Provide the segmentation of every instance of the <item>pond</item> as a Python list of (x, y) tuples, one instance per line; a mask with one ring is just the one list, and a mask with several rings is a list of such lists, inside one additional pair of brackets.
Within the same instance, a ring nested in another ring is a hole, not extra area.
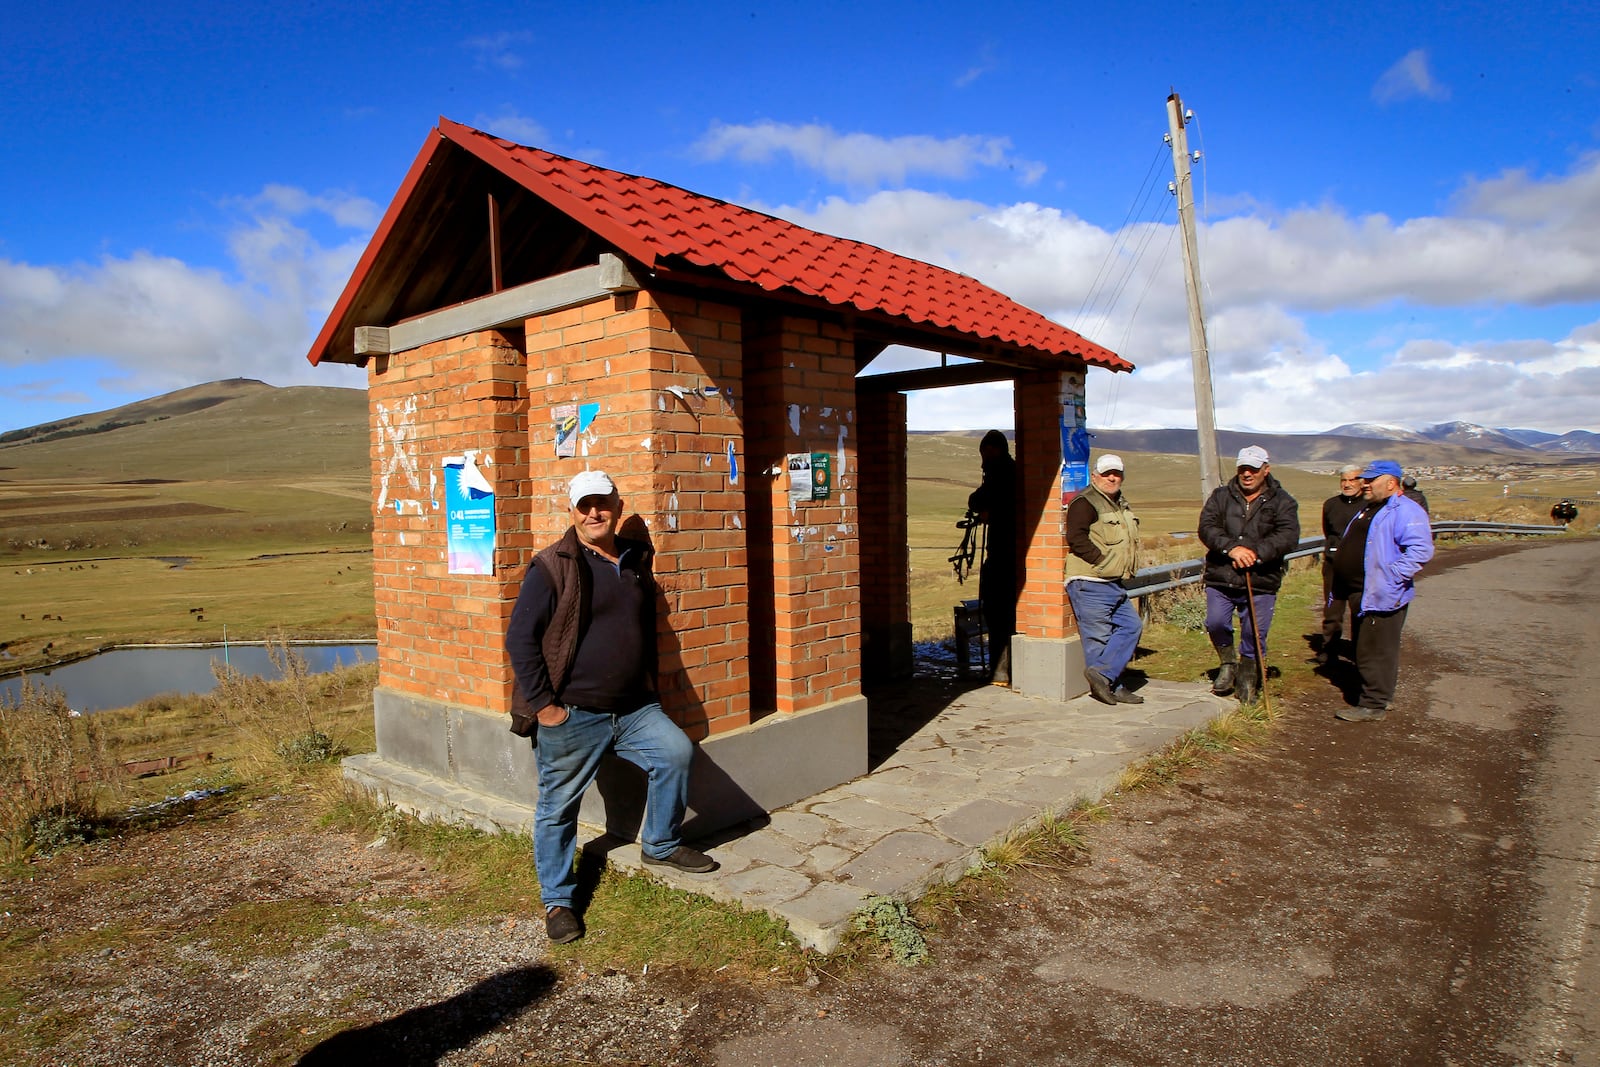
[[(208, 693), (216, 686), (211, 663), (224, 662), (242, 673), (276, 679), (280, 674), (272, 664), (265, 646), (233, 644), (225, 647), (174, 647), (117, 649), (53, 669), (31, 672), (27, 676), (32, 683), (62, 690), (71, 708), (86, 712), (128, 707), (150, 697), (170, 693)], [(313, 673), (324, 673), (338, 666), (375, 659), (375, 644), (292, 645)], [(22, 676), (13, 676), (0, 680), (0, 698), (16, 703), (20, 699)]]

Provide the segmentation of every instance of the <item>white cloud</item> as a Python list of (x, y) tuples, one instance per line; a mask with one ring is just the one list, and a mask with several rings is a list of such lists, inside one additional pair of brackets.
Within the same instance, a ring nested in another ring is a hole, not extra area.
[[(331, 221), (339, 231), (371, 220), (370, 203), (342, 196), (316, 196), (285, 186), (269, 186), (256, 196), (222, 205), (246, 210), (224, 237), (232, 268), (228, 271), (200, 267), (146, 251), (89, 263), (43, 266), (0, 259), (0, 365), (11, 369), (6, 378), (42, 395), (62, 393), (79, 383), (53, 382), (52, 365), (94, 365), (102, 388), (142, 397), (224, 377), (253, 377), (281, 384), (362, 384), (349, 373), (310, 367), (305, 357), (314, 333), (358, 259), (367, 234), (325, 243), (294, 220)], [(31, 384), (21, 377), (32, 366), (40, 369)]]
[(1419, 98), (1442, 101), (1449, 98), (1451, 91), (1434, 77), (1429, 67), (1429, 58), (1426, 49), (1415, 49), (1409, 52), (1382, 74), (1372, 89), (1372, 99), (1384, 105), (1412, 98)]
[(841, 133), (828, 126), (816, 124), (796, 125), (767, 122), (748, 125), (714, 124), (694, 146), (697, 153), (709, 161), (730, 158), (752, 163), (766, 163), (779, 156), (787, 156), (799, 165), (817, 171), (829, 179), (858, 188), (882, 184), (901, 185), (915, 173), (944, 178), (965, 178), (979, 168), (1014, 169), (1023, 185), (1035, 183), (1045, 172), (1042, 164), (1013, 157), (1009, 138), (972, 135), (942, 139), (920, 135), (885, 138), (863, 133)]
[(463, 42), (464, 48), (475, 57), (476, 64), (481, 68), (492, 68), (508, 71), (520, 69), (524, 63), (523, 53), (534, 42), (534, 35), (528, 31), (506, 31), (497, 33), (480, 35), (469, 38)]
[[(1573, 399), (1593, 397), (1600, 372), (1600, 312), (1600, 157), (1590, 156), (1565, 175), (1536, 179), (1516, 171), (1465, 185), (1455, 214), (1406, 220), (1348, 216), (1331, 207), (1307, 208), (1276, 218), (1265, 212), (1226, 219), (1204, 230), (1201, 253), (1218, 424), (1227, 428), (1306, 432), (1352, 421), (1385, 421), (1418, 426), (1455, 420), (1553, 430), (1600, 429), (1600, 412)], [(962, 271), (1065, 324), (1073, 325), (1114, 236), (1064, 212), (1027, 202), (993, 206), (912, 190), (877, 193), (856, 202), (834, 196), (813, 208), (768, 209), (808, 226), (864, 240)], [(1179, 426), (1194, 424), (1187, 316), (1179, 256), (1160, 226), (1107, 317), (1087, 316), (1079, 331), (1136, 362), (1134, 376), (1090, 374), (1091, 422), (1098, 425)], [(1010, 426), (1010, 396), (993, 385), (965, 393), (912, 396), (914, 428)], [(1573, 310), (1565, 336), (1480, 339), (1473, 323), (1486, 308), (1512, 313), (1526, 306)], [(1315, 333), (1308, 315), (1336, 324), (1340, 312), (1363, 311), (1363, 321), (1392, 306), (1396, 323), (1381, 322), (1345, 352)], [(1405, 323), (1419, 305), (1433, 309), (1426, 324)], [(1139, 235), (1127, 233), (1117, 248), (1133, 247)]]
[(548, 132), (541, 124), (522, 115), (508, 106), (495, 113), (481, 113), (473, 119), (471, 124), (476, 128), (519, 144), (536, 147), (545, 147), (550, 139)]
[[(1201, 252), (1219, 426), (1264, 431), (1308, 431), (1359, 420), (1419, 426), (1458, 419), (1494, 426), (1600, 429), (1600, 222), (1600, 154), (1581, 159), (1564, 175), (1537, 176), (1515, 171), (1465, 182), (1449, 213), (1413, 219), (1349, 215), (1327, 205), (1276, 215), (1253, 205), (1204, 229)], [(209, 270), (149, 252), (65, 266), (0, 260), (0, 365), (10, 395), (62, 393), (84, 384), (60, 369), (98, 359), (106, 377), (136, 398), (234, 374), (291, 383), (360, 384), (360, 371), (307, 365), (304, 352), (356, 261), (378, 207), (357, 198), (274, 185), (225, 206), (235, 217), (223, 237), (227, 268)], [(992, 205), (912, 188), (766, 210), (827, 232), (850, 236), (961, 271), (1070, 326), (1089, 303), (1079, 331), (1137, 363), (1135, 375), (1089, 374), (1090, 421), (1097, 426), (1186, 426), (1194, 423), (1187, 320), (1180, 260), (1170, 226), (1153, 224), (1118, 236), (1060, 209), (1027, 201)], [(914, 429), (1011, 426), (1011, 392), (1002, 384), (912, 396)], [(1533, 321), (1562, 324), (1485, 336), (1480, 322), (1512, 322), (1529, 306), (1543, 309)], [(1122, 272), (1116, 304), (1086, 301), (1092, 286)]]
[(986, 44), (980, 50), (980, 55), (978, 61), (958, 76), (954, 83), (957, 88), (964, 89), (969, 87), (994, 68), (996, 62), (995, 47), (991, 44)]

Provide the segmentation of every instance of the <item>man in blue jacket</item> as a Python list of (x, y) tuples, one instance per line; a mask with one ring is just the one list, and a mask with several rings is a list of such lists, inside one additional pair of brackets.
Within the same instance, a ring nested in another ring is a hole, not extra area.
[(1356, 663), (1362, 686), (1358, 706), (1336, 710), (1336, 718), (1346, 721), (1379, 721), (1385, 717), (1395, 694), (1398, 677), (1401, 636), (1408, 608), (1414, 594), (1414, 576), (1433, 555), (1433, 540), (1428, 515), (1402, 491), (1403, 469), (1394, 461), (1382, 460), (1371, 463), (1361, 474), (1368, 504), (1349, 522), (1334, 558), (1335, 595), (1341, 590), (1359, 610), (1355, 627)]

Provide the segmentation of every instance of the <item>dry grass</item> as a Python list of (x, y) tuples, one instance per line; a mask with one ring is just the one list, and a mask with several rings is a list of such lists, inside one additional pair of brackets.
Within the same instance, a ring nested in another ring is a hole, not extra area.
[(19, 699), (0, 698), (0, 857), (9, 863), (34, 853), (50, 853), (57, 848), (92, 835), (102, 815), (102, 801), (118, 792), (122, 779), (101, 727), (93, 718), (74, 714), (60, 690), (37, 685), (25, 678)]

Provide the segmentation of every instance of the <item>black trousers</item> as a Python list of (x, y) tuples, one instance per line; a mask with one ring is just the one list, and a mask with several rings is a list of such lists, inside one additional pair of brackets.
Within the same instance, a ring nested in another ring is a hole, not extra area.
[(1355, 660), (1361, 682), (1360, 707), (1386, 710), (1393, 701), (1398, 680), (1401, 636), (1408, 608), (1404, 606), (1394, 611), (1361, 614), (1358, 618), (1355, 629)]
[(1016, 622), (1016, 570), (1014, 560), (991, 556), (980, 567), (979, 593), (987, 636), (988, 668), (992, 677), (999, 671), (999, 680), (1009, 680), (1009, 648)]
[[(1322, 565), (1323, 573), (1324, 602), (1322, 623), (1323, 641), (1323, 649), (1331, 651), (1334, 643), (1340, 640), (1343, 635), (1344, 616), (1354, 607), (1350, 600), (1360, 601), (1358, 596), (1348, 599), (1339, 595), (1332, 577), (1332, 563), (1325, 559)], [(1355, 628), (1352, 624), (1352, 640)]]

